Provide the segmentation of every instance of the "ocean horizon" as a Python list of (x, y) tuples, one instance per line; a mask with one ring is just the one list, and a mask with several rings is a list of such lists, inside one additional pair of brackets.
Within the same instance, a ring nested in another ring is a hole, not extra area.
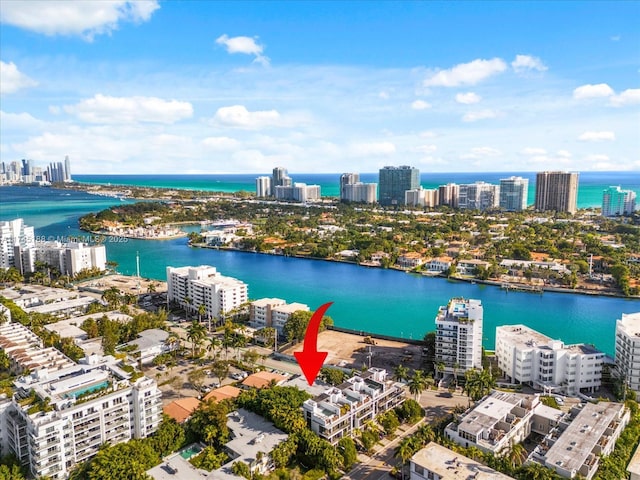
[[(73, 175), (74, 180), (82, 183), (136, 187), (149, 187), (233, 193), (241, 191), (255, 192), (255, 179), (260, 176), (269, 176), (270, 172), (250, 174), (118, 174)], [(579, 172), (578, 201), (578, 208), (601, 207), (603, 190), (611, 186), (617, 186), (635, 191), (640, 197), (640, 172)], [(424, 173), (420, 174), (422, 188), (431, 189), (448, 183), (465, 184), (481, 181), (494, 184), (499, 184), (500, 179), (515, 176), (520, 176), (529, 180), (527, 205), (533, 205), (535, 196), (535, 184), (536, 172), (476, 172)], [(288, 173), (294, 182), (320, 185), (322, 197), (338, 197), (340, 173)], [(360, 173), (360, 181), (367, 183), (378, 183), (378, 173)]]

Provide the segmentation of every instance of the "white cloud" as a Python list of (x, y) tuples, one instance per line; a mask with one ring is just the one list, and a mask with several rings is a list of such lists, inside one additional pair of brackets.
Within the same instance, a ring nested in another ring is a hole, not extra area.
[(348, 152), (353, 156), (359, 157), (368, 156), (387, 156), (396, 153), (396, 148), (394, 144), (390, 142), (369, 142), (367, 143), (357, 143), (351, 144), (348, 148)]
[(117, 29), (120, 22), (129, 22), (138, 23), (148, 21), (156, 9), (160, 8), (157, 0), (103, 0), (99, 1), (91, 0), (3, 0), (0, 12), (0, 22), (50, 36), (59, 35), (79, 35), (90, 41), (95, 35), (108, 34)]
[(431, 131), (423, 131), (419, 133), (419, 136), (423, 138), (433, 138), (437, 136), (437, 135), (435, 132)]
[(254, 62), (265, 66), (269, 65), (270, 59), (263, 55), (264, 46), (257, 43), (257, 37), (254, 38), (245, 36), (230, 37), (224, 34), (216, 39), (217, 44), (225, 46), (227, 53), (232, 54), (240, 53), (241, 54), (254, 55)]
[(35, 86), (39, 83), (19, 71), (17, 67), (13, 62), (7, 63), (0, 61), (0, 94), (9, 94), (14, 93), (18, 90)]
[(463, 85), (474, 85), (494, 75), (504, 72), (507, 68), (506, 64), (501, 58), (494, 58), (490, 60), (477, 59), (465, 64), (459, 64), (448, 70), (441, 70), (424, 80), (423, 85), (426, 87), (440, 86), (449, 87), (455, 87)]
[(587, 84), (576, 88), (573, 92), (573, 98), (578, 99), (599, 98), (604, 97), (608, 97), (614, 95), (614, 91), (609, 85), (605, 83), (599, 84)]
[(273, 126), (278, 126), (281, 122), (281, 117), (278, 111), (274, 110), (262, 111), (248, 111), (246, 107), (242, 105), (233, 105), (235, 106), (223, 107), (218, 109), (214, 117), (215, 122), (222, 125), (232, 127), (248, 129), (258, 129)]
[(516, 59), (510, 63), (512, 67), (516, 73), (523, 73), (534, 70), (540, 72), (545, 71), (549, 68), (544, 65), (540, 58), (527, 55), (516, 55)]
[(465, 122), (473, 122), (485, 119), (490, 119), (498, 117), (498, 113), (494, 110), (488, 109), (477, 111), (468, 112), (464, 115), (462, 119)]
[(84, 100), (75, 105), (67, 105), (63, 107), (67, 113), (76, 115), (85, 122), (94, 123), (112, 124), (145, 122), (171, 124), (183, 119), (191, 117), (193, 113), (192, 103), (173, 100), (166, 100), (155, 97), (114, 97), (97, 94), (92, 98)]
[(237, 148), (241, 145), (239, 141), (229, 137), (223, 136), (221, 137), (208, 137), (202, 140), (202, 144), (207, 147), (211, 149), (221, 151), (225, 151), (232, 150)]
[(614, 132), (610, 131), (586, 131), (578, 137), (578, 140), (587, 142), (614, 141), (616, 138)]
[(547, 153), (546, 149), (540, 148), (530, 147), (526, 147), (520, 151), (521, 154), (530, 156), (533, 155), (546, 155)]
[(612, 96), (610, 100), (612, 105), (617, 106), (622, 106), (636, 104), (640, 103), (640, 89), (627, 89), (619, 94)]
[(389, 93), (386, 91), (381, 91), (378, 93), (378, 97), (384, 100), (388, 100), (390, 97)]
[(481, 101), (482, 97), (473, 92), (468, 92), (464, 93), (460, 93), (456, 94), (455, 98), (456, 102), (463, 104), (469, 105), (471, 104), (475, 104)]
[(435, 145), (430, 144), (428, 145), (420, 145), (412, 148), (411, 151), (417, 152), (419, 153), (423, 153), (427, 154), (428, 153), (432, 153), (437, 150), (437, 146)]
[(556, 153), (557, 156), (564, 158), (570, 158), (572, 155), (569, 151), (565, 150), (558, 150)]
[(502, 155), (501, 151), (492, 147), (483, 146), (485, 147), (475, 147), (471, 149), (469, 153), (467, 153), (460, 155), (460, 158), (465, 159), (474, 159), (490, 157), (494, 157)]
[(432, 107), (432, 105), (425, 101), (421, 100), (416, 100), (411, 104), (411, 108), (415, 110), (423, 110), (428, 109)]
[(3, 133), (14, 132), (37, 132), (45, 126), (45, 122), (42, 121), (25, 112), (21, 113), (13, 113), (2, 111), (0, 111), (0, 123), (3, 127)]

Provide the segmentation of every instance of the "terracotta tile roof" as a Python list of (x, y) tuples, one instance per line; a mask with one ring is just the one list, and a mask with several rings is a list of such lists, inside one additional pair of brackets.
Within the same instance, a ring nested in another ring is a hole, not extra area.
[(273, 373), (265, 371), (261, 371), (248, 376), (242, 383), (242, 385), (251, 387), (260, 388), (268, 387), (272, 380), (278, 383), (286, 379), (287, 377)]
[(201, 403), (196, 397), (186, 397), (174, 401), (163, 407), (163, 412), (175, 420), (179, 423), (183, 423)]
[(239, 395), (241, 391), (239, 388), (230, 385), (226, 385), (216, 389), (215, 389), (206, 394), (203, 399), (205, 401), (212, 400), (217, 401), (221, 401), (230, 398), (235, 398)]

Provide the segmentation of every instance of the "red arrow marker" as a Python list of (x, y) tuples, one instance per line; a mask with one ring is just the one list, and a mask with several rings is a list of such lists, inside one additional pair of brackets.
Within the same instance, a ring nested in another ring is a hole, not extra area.
[(332, 305), (333, 302), (328, 302), (319, 307), (312, 316), (307, 327), (304, 340), (303, 351), (299, 352), (293, 352), (307, 380), (309, 385), (313, 384), (329, 352), (317, 352), (317, 338), (320, 325), (323, 317), (328, 308)]

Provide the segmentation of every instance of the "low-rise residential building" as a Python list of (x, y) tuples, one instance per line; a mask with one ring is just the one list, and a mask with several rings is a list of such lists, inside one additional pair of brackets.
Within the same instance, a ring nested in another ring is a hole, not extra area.
[(572, 479), (578, 476), (590, 480), (595, 474), (598, 468), (601, 457), (611, 454), (615, 447), (615, 443), (630, 420), (630, 413), (623, 404), (608, 402), (601, 402), (597, 404), (586, 403), (575, 406), (568, 414), (564, 414), (560, 420), (546, 435), (544, 439), (529, 456), (529, 461), (535, 461), (553, 470), (562, 477)]
[(445, 272), (449, 270), (453, 264), (454, 258), (447, 256), (438, 256), (440, 257), (435, 257), (425, 263), (425, 269), (429, 271), (436, 272)]
[(271, 327), (275, 328), (279, 335), (283, 335), (284, 326), (291, 316), (294, 313), (298, 311), (308, 311), (310, 310), (308, 306), (304, 304), (298, 303), (293, 303), (276, 306), (272, 308), (271, 313), (272, 317), (272, 322)]
[(605, 354), (594, 347), (586, 344), (566, 345), (560, 340), (554, 340), (524, 325), (510, 325), (496, 327), (496, 348), (495, 353), (499, 368), (510, 381), (518, 383), (525, 383), (539, 390), (563, 392), (569, 395), (575, 395), (581, 392), (592, 392), (600, 388)]
[(434, 442), (430, 442), (427, 446), (414, 454), (410, 461), (410, 480), (467, 480), (471, 479), (476, 480), (508, 480), (512, 478), (465, 456), (451, 450)]
[(106, 249), (104, 245), (89, 245), (79, 242), (73, 242), (63, 243), (55, 241), (47, 241), (43, 242), (36, 242), (34, 246), (23, 249), (20, 249), (21, 260), (20, 265), (20, 270), (23, 274), (36, 272), (36, 262), (42, 262), (53, 268), (57, 269), (61, 274), (73, 277), (81, 271), (94, 268), (103, 271), (106, 269)]
[(626, 470), (629, 475), (629, 480), (640, 480), (640, 445), (636, 449), (632, 458), (628, 465)]
[(308, 400), (303, 403), (303, 413), (309, 427), (322, 438), (335, 445), (341, 438), (352, 435), (354, 430), (362, 428), (368, 420), (373, 420), (377, 415), (401, 404), (405, 399), (405, 392), (402, 385), (387, 379), (387, 370), (376, 368), (371, 368), (361, 374), (355, 375), (339, 386), (330, 388), (320, 395)]
[(456, 273), (462, 275), (475, 275), (478, 268), (488, 269), (491, 264), (485, 261), (473, 259), (467, 259), (465, 260), (459, 260), (456, 267)]
[(166, 341), (169, 336), (167, 331), (159, 329), (148, 329), (139, 333), (136, 339), (119, 346), (118, 350), (127, 352), (129, 356), (141, 365), (149, 365), (155, 357), (161, 354), (170, 352), (177, 347), (177, 344), (170, 345)]
[(640, 393), (640, 364), (636, 359), (636, 357), (640, 358), (640, 312), (629, 314), (622, 314), (621, 318), (616, 321), (615, 366), (616, 364), (616, 371), (627, 387), (637, 393)]
[(436, 343), (435, 362), (444, 364), (444, 374), (464, 375), (465, 370), (476, 368), (482, 369), (482, 346), (483, 308), (480, 300), (457, 298), (452, 298), (446, 306), (441, 306), (435, 320), (436, 328)]
[(260, 371), (250, 375), (242, 381), (241, 385), (245, 387), (261, 388), (265, 388), (270, 386), (273, 384), (279, 385), (287, 379), (287, 377), (282, 375), (266, 371)]
[(401, 268), (406, 269), (410, 269), (415, 268), (423, 264), (425, 260), (421, 253), (415, 252), (407, 252), (398, 256), (397, 265)]
[(173, 401), (163, 407), (163, 413), (174, 419), (178, 423), (183, 423), (190, 418), (191, 414), (198, 408), (201, 402), (196, 397), (185, 397)]
[[(477, 406), (460, 417), (458, 421), (451, 422), (445, 429), (446, 437), (464, 447), (474, 446), (485, 452), (499, 454), (509, 448), (511, 444), (521, 442), (531, 433), (532, 419), (536, 407), (541, 404), (537, 396), (495, 391), (490, 395), (484, 398)], [(559, 416), (563, 413), (558, 410), (555, 410)]]
[(272, 326), (272, 309), (278, 306), (285, 305), (287, 301), (277, 298), (264, 298), (251, 302), (250, 307), (250, 314), (249, 323), (251, 327), (258, 329), (264, 328)]
[(214, 267), (204, 266), (194, 267), (183, 267), (177, 268), (167, 267), (167, 294), (169, 302), (173, 301), (178, 303), (183, 308), (197, 313), (200, 306), (205, 305), (205, 316), (209, 318), (217, 318), (247, 302), (248, 294), (248, 288), (245, 283), (234, 278), (223, 276)]

